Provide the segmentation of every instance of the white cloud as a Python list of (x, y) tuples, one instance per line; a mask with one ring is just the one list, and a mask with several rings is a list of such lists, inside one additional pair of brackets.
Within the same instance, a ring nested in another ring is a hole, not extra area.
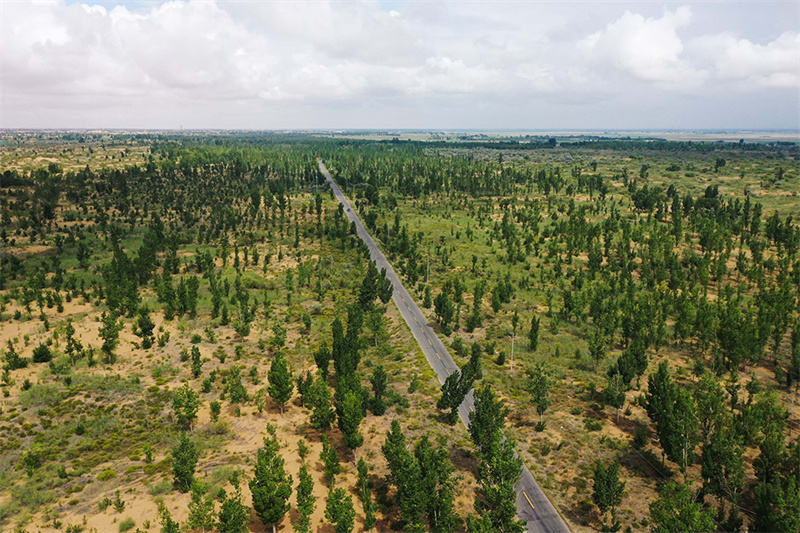
[(746, 97), (798, 86), (798, 28), (780, 20), (780, 36), (740, 38), (740, 30), (704, 36), (697, 26), (713, 7), (701, 4), (653, 13), (642, 3), (642, 13), (625, 11), (605, 2), (588, 2), (580, 14), (556, 2), (409, 2), (385, 12), (376, 0), (300, 0), (289, 2), (254, 2), (215, 0), (155, 0), (110, 8), (87, 4), (69, 4), (62, 0), (0, 2), (0, 89), (0, 127), (55, 124), (53, 115), (67, 121), (82, 117), (98, 127), (113, 116), (116, 128), (141, 120), (163, 120), (152, 127), (177, 123), (180, 113), (206, 126), (234, 126), (243, 116), (247, 126), (261, 124), (256, 117), (289, 117), (282, 127), (307, 126), (293, 123), (293, 117), (323, 115), (337, 109), (333, 117), (349, 116), (342, 110), (418, 109), (413, 116), (444, 117), (444, 107), (468, 115), (478, 107), (500, 106), (500, 115), (522, 121), (546, 108), (556, 127), (566, 127), (562, 117), (584, 120), (601, 101), (607, 110), (616, 102), (641, 101), (655, 107), (670, 95), (691, 93), (700, 102), (727, 88), (732, 81)]
[(606, 28), (587, 37), (578, 43), (579, 48), (585, 51), (589, 59), (601, 68), (612, 67), (635, 78), (647, 81), (668, 84), (686, 84), (693, 85), (703, 80), (707, 74), (696, 70), (681, 57), (684, 50), (683, 44), (677, 30), (689, 24), (692, 17), (691, 9), (687, 6), (682, 6), (673, 12), (666, 10), (661, 18), (646, 18), (641, 15), (627, 11), (617, 20), (610, 24)]
[(774, 40), (764, 45), (754, 43), (747, 39), (738, 39), (729, 33), (698, 38), (689, 45), (695, 49), (698, 55), (710, 62), (716, 76), (723, 80), (735, 80), (758, 88), (769, 87), (800, 87), (800, 34), (795, 31), (787, 31)]

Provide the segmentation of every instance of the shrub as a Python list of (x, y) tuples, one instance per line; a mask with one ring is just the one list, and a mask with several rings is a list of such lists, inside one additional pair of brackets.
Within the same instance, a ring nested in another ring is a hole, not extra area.
[(226, 421), (216, 421), (208, 423), (203, 429), (203, 434), (210, 436), (228, 435), (230, 432), (230, 424)]
[(220, 402), (215, 400), (215, 401), (210, 402), (210, 412), (211, 420), (215, 422), (217, 421), (221, 411), (221, 406)]
[(106, 469), (97, 476), (98, 481), (104, 481), (115, 478), (117, 476), (116, 475), (114, 471), (110, 469)]
[(115, 498), (112, 503), (113, 506), (115, 510), (119, 513), (123, 511), (125, 506), (125, 502), (121, 499), (119, 490), (117, 490), (115, 494)]
[(128, 517), (127, 516), (119, 525), (119, 532), (122, 533), (131, 529), (135, 526), (135, 522), (132, 518)]
[(641, 450), (645, 448), (649, 442), (648, 433), (647, 427), (643, 424), (637, 424), (636, 431), (632, 443), (633, 447), (637, 450)]
[(157, 342), (159, 347), (163, 348), (166, 345), (170, 338), (170, 333), (169, 331), (165, 331), (157, 337)]
[(45, 344), (41, 344), (35, 348), (33, 352), (33, 362), (37, 363), (41, 363), (50, 362), (53, 357), (52, 353), (49, 347)]
[(595, 420), (591, 418), (586, 418), (584, 422), (585, 426), (588, 431), (598, 431), (602, 429), (603, 423), (600, 421)]
[(158, 496), (166, 494), (172, 491), (173, 485), (171, 481), (167, 479), (163, 479), (158, 482), (148, 486), (149, 493), (153, 496)]

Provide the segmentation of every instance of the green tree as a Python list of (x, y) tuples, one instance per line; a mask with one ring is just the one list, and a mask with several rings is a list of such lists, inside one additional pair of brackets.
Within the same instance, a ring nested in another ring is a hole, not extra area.
[(476, 509), (484, 516), (474, 527), (481, 527), (488, 531), (521, 532), (525, 530), (525, 522), (517, 519), (515, 502), (516, 494), (514, 488), (521, 477), (522, 465), (514, 450), (514, 442), (510, 439), (503, 439), (502, 430), (509, 410), (497, 398), (489, 385), (475, 391), (475, 411), (470, 413), (469, 433), (478, 450), (481, 462), (479, 466), (480, 499), (476, 501)]
[[(465, 327), (466, 331), (470, 333), (482, 326), (482, 319), (483, 319), (481, 311), (482, 301), (483, 295), (485, 291), (485, 281), (478, 281), (474, 287), (473, 300), (473, 306), (472, 311), (466, 322)], [(473, 256), (473, 274), (475, 264), (477, 261), (477, 256)]]
[(418, 464), (419, 478), (417, 484), (423, 501), (429, 525), (432, 531), (447, 532), (460, 530), (462, 524), (460, 519), (455, 512), (455, 481), (453, 476), (455, 469), (450, 459), (449, 452), (445, 446), (444, 437), (440, 440), (438, 448), (432, 447), (427, 436), (423, 436), (415, 447), (414, 458)]
[(446, 379), (442, 386), (442, 395), (437, 403), (437, 408), (441, 410), (451, 409), (446, 418), (448, 424), (453, 425), (458, 421), (458, 408), (464, 400), (464, 395), (461, 384), (461, 378), (462, 374), (457, 371), (453, 371)]
[(671, 533), (675, 532), (698, 533), (703, 533), (716, 530), (714, 522), (715, 509), (704, 509), (702, 503), (696, 502), (689, 487), (684, 484), (678, 484), (672, 481), (668, 481), (660, 488), (658, 500), (650, 504), (650, 517), (653, 524), (651, 529), (652, 533)]
[(210, 410), (210, 414), (212, 421), (216, 422), (221, 412), (221, 404), (218, 400), (214, 400), (209, 403)]
[(754, 506), (755, 515), (750, 530), (757, 532), (800, 531), (800, 485), (796, 476), (785, 478), (779, 478), (769, 482), (762, 482), (755, 487), (754, 494), (755, 501)]
[(205, 533), (206, 529), (211, 529), (215, 526), (214, 513), (214, 502), (212, 497), (206, 495), (208, 488), (202, 481), (194, 481), (191, 487), (191, 500), (188, 506), (188, 511), (187, 526), (191, 529), (200, 529)]
[(38, 469), (42, 464), (42, 454), (39, 445), (35, 445), (23, 453), (23, 462), (26, 472), (29, 477), (32, 477), (36, 469)]
[(342, 488), (335, 488), (329, 492), (325, 510), (325, 516), (335, 527), (335, 533), (348, 533), (352, 532), (355, 522), (355, 510), (351, 496)]
[(347, 354), (348, 347), (345, 337), (344, 326), (339, 316), (336, 316), (331, 326), (332, 332), (332, 345), (331, 354), (334, 364), (334, 369), (337, 375), (341, 375), (343, 362)]
[(302, 464), (298, 473), (299, 479), (299, 483), (296, 490), (296, 498), (298, 517), (294, 527), (295, 531), (299, 533), (311, 533), (311, 516), (314, 510), (316, 498), (313, 493), (314, 485), (313, 478), (309, 473), (306, 465)]
[(446, 292), (442, 292), (434, 298), (434, 312), (445, 336), (449, 336), (452, 332), (451, 324), (455, 316), (456, 310), (454, 305), (448, 294)]
[(539, 330), (540, 326), (540, 321), (538, 317), (534, 316), (531, 320), (531, 324), (530, 328), (528, 332), (529, 348), (532, 352), (536, 351), (538, 347)]
[(327, 379), (329, 371), (329, 365), (331, 357), (331, 354), (326, 343), (324, 341), (320, 346), (314, 353), (314, 359), (317, 366), (322, 375), (323, 379)]
[(390, 473), (389, 478), (392, 483), (400, 480), (396, 479), (401, 470), (402, 463), (407, 459), (406, 439), (398, 420), (394, 419), (390, 425), (390, 429), (382, 446), (382, 452), (389, 466)]
[(104, 355), (104, 362), (107, 364), (114, 364), (116, 361), (116, 355), (114, 352), (119, 342), (119, 333), (123, 326), (122, 321), (118, 320), (118, 315), (113, 312), (106, 312), (104, 311), (101, 316), (101, 327), (99, 333), (100, 338), (103, 339), (101, 350)]
[(386, 337), (386, 333), (384, 319), (384, 315), (385, 309), (382, 307), (375, 307), (366, 314), (366, 325), (372, 334), (375, 348), (379, 345), (379, 341)]
[(729, 500), (734, 506), (738, 506), (746, 475), (743, 455), (745, 450), (742, 444), (741, 439), (735, 432), (732, 427), (726, 424), (713, 432), (703, 446), (701, 457), (701, 473), (704, 489), (713, 494), (722, 501)]
[(198, 454), (194, 444), (185, 433), (181, 433), (179, 442), (176, 447), (172, 449), (173, 463), (173, 478), (175, 487), (181, 492), (184, 493), (189, 491), (194, 480), (194, 474), (198, 459)]
[(377, 289), (378, 273), (375, 263), (372, 260), (368, 261), (367, 270), (361, 286), (358, 298), (358, 303), (360, 307), (365, 309), (371, 307), (377, 295), (378, 287)]
[(225, 380), (225, 391), (228, 393), (231, 403), (239, 403), (246, 402), (248, 398), (247, 390), (241, 382), (241, 367), (234, 365), (229, 371), (229, 373)]
[(502, 439), (501, 431), (508, 413), (508, 409), (497, 397), (489, 384), (475, 391), (474, 396), (474, 411), (469, 413), (469, 432), (472, 439), (482, 457), (489, 458), (498, 441)]
[(173, 409), (178, 422), (183, 428), (191, 430), (194, 420), (196, 419), (200, 404), (199, 395), (187, 384), (185, 384), (173, 392)]
[(320, 374), (314, 380), (309, 390), (307, 404), (312, 410), (310, 421), (314, 428), (321, 431), (326, 431), (330, 428), (335, 417), (335, 412), (331, 404), (331, 393), (326, 381)]
[(800, 444), (794, 442), (787, 449), (783, 432), (784, 420), (768, 420), (764, 433), (764, 437), (759, 447), (760, 453), (754, 462), (758, 483), (754, 491), (754, 506), (755, 516), (750, 530), (759, 532), (778, 531), (800, 531)]
[(359, 351), (361, 346), (360, 335), (363, 327), (364, 317), (364, 312), (360, 307), (354, 306), (350, 306), (347, 311), (348, 315), (347, 330), (343, 343), (344, 351), (338, 361), (334, 358), (335, 368), (338, 376), (348, 375), (349, 376), (355, 375), (360, 361), (360, 356)]
[(308, 394), (313, 384), (314, 379), (314, 375), (311, 371), (307, 371), (304, 376), (301, 372), (295, 379), (295, 384), (301, 401), (301, 405), (305, 408), (308, 397)]
[(606, 342), (604, 337), (600, 330), (596, 328), (589, 340), (589, 346), (588, 346), (590, 355), (595, 364), (595, 368), (600, 361), (606, 354)]
[(385, 268), (382, 268), (380, 272), (380, 277), (377, 282), (377, 289), (378, 297), (383, 304), (388, 304), (392, 297), (394, 289), (394, 285), (387, 277)]
[(217, 522), (216, 527), (220, 533), (241, 533), (248, 530), (250, 509), (242, 503), (242, 496), (240, 487), (235, 483), (235, 494), (229, 497), (224, 490), (220, 491), (221, 506), (217, 516)]
[(603, 402), (610, 405), (616, 409), (616, 417), (618, 423), (619, 421), (619, 415), (621, 410), (625, 403), (626, 397), (625, 391), (626, 389), (623, 376), (619, 371), (618, 367), (612, 367), (609, 372), (607, 385), (603, 391), (602, 396)]
[(357, 485), (358, 493), (361, 500), (365, 516), (364, 528), (368, 531), (374, 528), (377, 520), (375, 514), (377, 506), (372, 499), (372, 484), (369, 478), (369, 471), (368, 466), (362, 456), (357, 463), (357, 470), (358, 474)]
[(551, 405), (550, 390), (552, 386), (552, 382), (542, 361), (527, 370), (528, 378), (528, 390), (532, 397), (533, 402), (540, 417), (540, 426), (543, 425), (543, 415)]
[(364, 411), (360, 396), (353, 392), (346, 392), (344, 399), (341, 414), (338, 418), (338, 424), (343, 436), (345, 445), (352, 451), (355, 458), (356, 449), (363, 445), (364, 439), (363, 435), (359, 432), (359, 427), (364, 417)]
[[(25, 368), (28, 366), (28, 359), (22, 357), (17, 353), (10, 338), (7, 342), (7, 348), (5, 356), (6, 362), (4, 366), (4, 370), (15, 370)], [(71, 322), (67, 327), (72, 327)], [(72, 330), (74, 333), (74, 328)]]
[(163, 503), (159, 505), (159, 513), (160, 521), (162, 526), (161, 533), (179, 533), (181, 532), (179, 523), (173, 520), (169, 511)]
[(202, 363), (201, 354), (197, 346), (193, 346), (191, 350), (191, 368), (194, 379), (200, 377), (202, 370)]
[(480, 343), (472, 343), (469, 361), (461, 368), (461, 378), (460, 382), (463, 393), (465, 396), (473, 386), (475, 381), (482, 379), (483, 378), (481, 357), (482, 349)]
[(378, 365), (373, 371), (370, 381), (373, 389), (374, 397), (372, 404), (372, 411), (377, 416), (382, 416), (386, 411), (386, 404), (384, 397), (387, 386), (388, 376), (382, 365)]
[(146, 350), (152, 348), (154, 337), (153, 332), (155, 325), (151, 318), (147, 307), (142, 307), (139, 311), (139, 315), (137, 321), (137, 334), (142, 340), (141, 347)]
[(669, 458), (679, 464), (682, 472), (685, 476), (689, 466), (694, 463), (695, 457), (694, 451), (700, 440), (699, 425), (695, 403), (690, 393), (684, 389), (678, 389), (675, 403), (673, 407), (671, 420), (669, 425), (670, 429), (669, 442), (666, 452)]
[(253, 508), (265, 527), (271, 525), (274, 533), (277, 525), (290, 508), (289, 499), (292, 493), (292, 477), (286, 474), (284, 466), (286, 461), (279, 455), (280, 445), (277, 440), (274, 426), (267, 425), (268, 436), (264, 438), (264, 446), (257, 451), (254, 476), (249, 485), (252, 495)]
[(621, 503), (625, 485), (624, 482), (619, 481), (619, 463), (615, 461), (606, 468), (599, 460), (594, 469), (592, 501), (597, 505), (602, 515), (610, 510), (613, 511)]
[(498, 429), (498, 438), (494, 441), (490, 455), (486, 456), (481, 462), (478, 476), (480, 485), (478, 492), (480, 498), (476, 500), (476, 510), (487, 517), (488, 522), (491, 526), (490, 531), (514, 533), (520, 533), (526, 530), (526, 522), (517, 518), (516, 497), (515, 488), (520, 479), (522, 470), (522, 461), (516, 455), (514, 448), (514, 441), (510, 439), (503, 440)]
[(53, 357), (52, 352), (47, 344), (40, 344), (33, 350), (32, 359), (33, 363), (44, 363), (52, 361)]
[(294, 385), (290, 371), (289, 371), (287, 362), (280, 351), (272, 361), (268, 375), (269, 384), (268, 388), (268, 392), (273, 399), (279, 404), (281, 413), (283, 415), (285, 403), (291, 398), (294, 389)]
[(648, 415), (655, 425), (662, 448), (667, 457), (678, 464), (685, 475), (689, 465), (694, 462), (694, 451), (700, 439), (700, 423), (697, 418), (696, 405), (693, 397), (690, 392), (677, 387), (669, 374), (667, 361), (662, 361), (656, 372), (648, 376), (648, 390), (645, 396)]
[(322, 436), (322, 446), (321, 459), (323, 462), (325, 475), (329, 488), (332, 488), (335, 480), (335, 476), (340, 472), (341, 468), (340, 462), (337, 451), (328, 438), (324, 433)]
[(717, 497), (724, 504), (725, 499), (737, 507), (745, 479), (745, 472), (743, 458), (744, 449), (741, 437), (736, 434), (731, 413), (726, 404), (725, 392), (715, 376), (709, 373), (703, 373), (694, 392), (702, 443), (701, 464), (701, 473), (704, 489)]
[(420, 483), (421, 472), (419, 463), (406, 447), (406, 441), (405, 436), (397, 420), (393, 420), (382, 449), (383, 454), (389, 466), (388, 480), (395, 488), (403, 529), (409, 531), (421, 532), (426, 530), (424, 521), (426, 506), (426, 496), (422, 492), (422, 487)]

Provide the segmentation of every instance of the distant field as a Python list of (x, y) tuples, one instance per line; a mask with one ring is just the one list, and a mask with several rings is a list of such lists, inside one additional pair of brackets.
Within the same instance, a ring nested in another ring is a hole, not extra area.
[(446, 141), (453, 142), (471, 140), (510, 140), (525, 141), (531, 138), (555, 138), (560, 141), (588, 140), (601, 138), (606, 139), (662, 139), (674, 141), (711, 142), (737, 142), (741, 141), (762, 143), (779, 142), (800, 143), (800, 133), (796, 131), (684, 131), (662, 130), (643, 131), (629, 130), (620, 131), (608, 130), (513, 130), (509, 131), (495, 130), (478, 131), (474, 130), (461, 131), (455, 130), (429, 131), (400, 130), (392, 131), (346, 131), (321, 132), (317, 135), (339, 138), (349, 138), (367, 140), (390, 140), (395, 139), (417, 141)]

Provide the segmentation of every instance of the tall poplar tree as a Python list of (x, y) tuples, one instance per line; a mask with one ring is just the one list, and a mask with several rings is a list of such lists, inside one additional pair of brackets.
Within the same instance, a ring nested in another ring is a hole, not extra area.
[(334, 526), (335, 533), (348, 533), (352, 532), (355, 522), (356, 515), (352, 497), (343, 488), (334, 488), (328, 495), (325, 512), (325, 516)]
[(280, 351), (278, 352), (271, 364), (268, 374), (269, 385), (268, 392), (273, 399), (279, 404), (281, 413), (283, 415), (285, 403), (291, 398), (294, 388), (294, 383), (286, 360)]
[(360, 397), (356, 393), (348, 391), (345, 395), (343, 405), (341, 410), (341, 414), (338, 418), (338, 424), (343, 435), (345, 444), (353, 453), (355, 458), (356, 449), (360, 447), (364, 442), (364, 438), (359, 429), (360, 424), (364, 417), (364, 412)]
[(182, 493), (188, 492), (194, 479), (194, 473), (198, 460), (198, 455), (194, 443), (190, 440), (186, 434), (182, 432), (177, 446), (172, 450), (173, 460), (173, 478), (175, 487)]
[(299, 479), (299, 483), (296, 490), (296, 497), (298, 516), (297, 522), (294, 525), (295, 531), (299, 533), (309, 533), (312, 531), (311, 526), (311, 516), (314, 510), (316, 498), (313, 493), (314, 486), (313, 477), (309, 474), (307, 466), (303, 463), (300, 468), (298, 475)]
[(253, 508), (264, 526), (271, 526), (273, 533), (275, 533), (277, 524), (289, 510), (290, 506), (289, 499), (292, 493), (292, 477), (286, 474), (284, 467), (285, 461), (279, 454), (280, 446), (277, 440), (274, 426), (267, 425), (268, 436), (264, 438), (264, 446), (257, 451), (254, 476), (249, 485), (252, 495)]

